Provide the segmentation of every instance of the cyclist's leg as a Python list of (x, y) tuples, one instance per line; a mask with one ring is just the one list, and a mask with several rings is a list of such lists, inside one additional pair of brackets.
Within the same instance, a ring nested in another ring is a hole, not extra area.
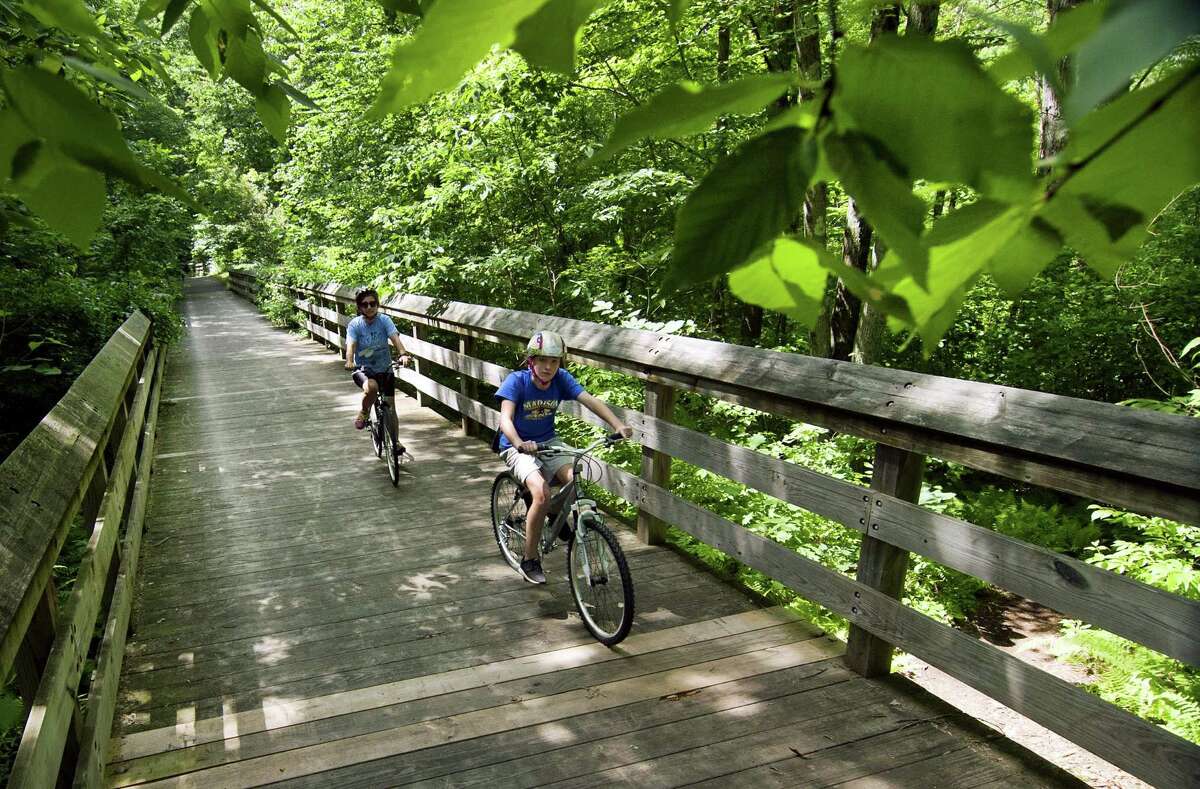
[(538, 545), (549, 503), (549, 485), (540, 470), (536, 473), (529, 474), (523, 481), (531, 496), (531, 500), (526, 520), (526, 534), (525, 559), (538, 559)]
[(353, 373), (352, 380), (363, 392), (363, 398), (360, 411), (355, 420), (355, 427), (361, 430), (369, 418), (371, 408), (375, 398), (375, 391), (377, 391), (377, 385), (363, 368), (358, 368)]

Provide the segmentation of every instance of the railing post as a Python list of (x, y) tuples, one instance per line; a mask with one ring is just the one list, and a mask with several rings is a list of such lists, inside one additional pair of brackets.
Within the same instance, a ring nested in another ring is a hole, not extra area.
[(14, 661), (17, 688), (27, 708), (31, 706), (41, 680), (43, 672), (56, 635), (57, 593), (52, 579), (50, 579), (35, 609)]
[[(896, 599), (902, 596), (908, 561), (908, 552), (870, 536), (870, 532), (878, 523), (880, 504), (871, 500), (866, 534), (862, 538), (856, 580)], [(918, 502), (922, 481), (925, 456), (882, 444), (877, 444), (871, 485), (872, 489), (909, 502)], [(852, 624), (850, 628), (844, 662), (853, 670), (867, 678), (890, 673), (893, 645)]]
[[(474, 378), (464, 373), (460, 373), (460, 394), (474, 401), (478, 399), (478, 383)], [(479, 435), (478, 424), (472, 420), (464, 413), (461, 420), (463, 436), (472, 437)], [(465, 356), (472, 356), (474, 351), (474, 339), (467, 336), (459, 336), (459, 353)]]
[[(644, 412), (647, 416), (666, 421), (672, 421), (677, 391), (673, 387), (648, 381), (645, 385), (645, 405)], [(648, 483), (664, 488), (669, 486), (671, 474), (671, 456), (659, 451), (643, 447), (643, 456), (641, 478)], [(638, 538), (644, 543), (653, 545), (662, 544), (665, 540), (667, 524), (639, 507), (637, 522)]]
[[(428, 334), (428, 328), (420, 324), (414, 323), (412, 329), (412, 335), (415, 339), (423, 341), (427, 340)], [(419, 407), (425, 407), (428, 403), (426, 396), (418, 389), (416, 391), (416, 399)], [(414, 370), (418, 375), (422, 375), (422, 363), (419, 356), (413, 355)]]

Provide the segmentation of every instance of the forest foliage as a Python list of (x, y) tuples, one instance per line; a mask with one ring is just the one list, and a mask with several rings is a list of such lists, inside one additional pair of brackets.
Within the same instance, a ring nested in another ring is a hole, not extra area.
[[(335, 281), (680, 333), (1193, 414), (1199, 412), (1200, 256), (1200, 7), (1189, 0), (992, 0), (898, 4), (852, 0), (379, 0), (145, 0), (0, 2), (4, 58), (0, 75), (0, 380), (0, 457), (38, 420), (131, 308), (150, 313), (163, 340), (177, 333), (178, 275), (196, 261), (214, 271), (245, 267), (287, 282)], [(1195, 531), (1129, 514), (1087, 510), (1087, 503), (1006, 487), (948, 464), (932, 466), (922, 503), (1197, 598)], [(730, 405), (683, 398), (680, 418), (720, 437), (855, 481), (870, 472), (868, 445)], [(676, 491), (839, 570), (854, 565), (858, 543), (814, 516), (677, 463)], [(1127, 667), (1102, 692), (1194, 738), (1200, 729), (1195, 670), (1176, 670), (1178, 684), (1147, 692), (1146, 676), (1165, 676), (1155, 659), (1083, 629), (1071, 632), (1089, 659)], [(946, 621), (970, 615), (980, 583), (922, 561), (912, 571), (908, 602)], [(634, 386), (590, 370), (589, 387), (639, 408)], [(730, 560), (713, 555), (713, 563), (767, 594), (795, 597)], [(282, 320), (291, 308), (267, 303)]]

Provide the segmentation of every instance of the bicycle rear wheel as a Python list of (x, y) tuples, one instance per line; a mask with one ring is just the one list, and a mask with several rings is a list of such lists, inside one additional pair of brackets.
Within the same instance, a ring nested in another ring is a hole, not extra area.
[(614, 534), (596, 515), (584, 515), (588, 522), (576, 532), (575, 539), (568, 544), (567, 559), (568, 574), (572, 593), (585, 626), (596, 639), (607, 646), (612, 646), (620, 642), (627, 636), (633, 621), (635, 605), (633, 585), (626, 558)]
[(503, 472), (497, 476), (493, 484), (491, 500), (491, 516), (494, 535), (502, 556), (511, 567), (518, 569), (524, 556), (525, 536), (525, 519), (527, 511), (526, 491), (509, 472)]

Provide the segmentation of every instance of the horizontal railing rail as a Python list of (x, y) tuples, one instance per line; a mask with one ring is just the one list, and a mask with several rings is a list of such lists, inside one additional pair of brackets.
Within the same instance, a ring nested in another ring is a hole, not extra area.
[[(1200, 522), (1200, 420), (1017, 389), (813, 358), (503, 309), (398, 294), (384, 300), (385, 312), (414, 326), (406, 345), (422, 362), (400, 374), (424, 402), (436, 401), (474, 423), (497, 429), (499, 412), (476, 396), (475, 381), (497, 386), (509, 370), (471, 355), (476, 339), (519, 346), (539, 327), (562, 332), (575, 360), (641, 378), (647, 387), (645, 412), (615, 408), (645, 448), (641, 476), (607, 465), (602, 486), (639, 508), (639, 535), (658, 542), (664, 523), (673, 525), (850, 620), (847, 663), (867, 676), (889, 671), (893, 646), (905, 650), (1144, 780), (1159, 786), (1190, 786), (1200, 782), (1200, 748), (983, 642), (937, 622), (899, 603), (910, 553), (916, 553), (1192, 665), (1200, 665), (1200, 603), (917, 505), (925, 454), (1018, 480), (1189, 523)], [(673, 424), (670, 410), (677, 390), (688, 390), (875, 440), (877, 448), (871, 487), (858, 486)], [(669, 492), (669, 459), (676, 458), (835, 521), (863, 534), (856, 580), (848, 578)], [(337, 284), (283, 288), (313, 338), (341, 350), (355, 290)], [(251, 276), (234, 273), (230, 286), (252, 298), (264, 287)], [(460, 375), (456, 390), (426, 375), (430, 363)], [(431, 328), (459, 336), (458, 351), (427, 341)], [(572, 403), (564, 411), (596, 422)]]
[[(0, 677), (15, 671), (19, 688), (29, 711), (9, 782), (12, 787), (45, 787), (72, 780), (78, 787), (99, 785), (116, 702), (116, 686), (122, 658), (150, 472), (153, 439), (164, 356), (152, 342), (150, 320), (136, 311), (114, 334), (55, 407), (0, 466), (0, 631)], [(59, 611), (52, 573), (72, 526), (78, 523), (91, 536), (64, 608)], [(95, 659), (84, 710), (76, 699), (88, 657)], [(103, 632), (97, 645), (93, 636), (100, 624)]]

